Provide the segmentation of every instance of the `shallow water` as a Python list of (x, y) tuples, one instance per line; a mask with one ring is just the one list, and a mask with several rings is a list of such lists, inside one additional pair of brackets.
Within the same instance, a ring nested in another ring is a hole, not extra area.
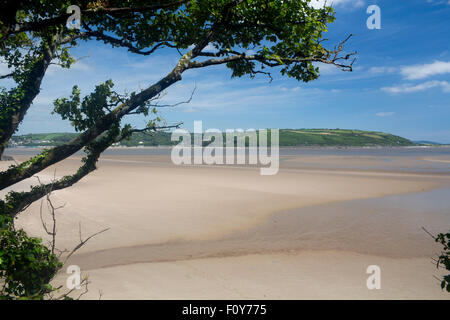
[(275, 213), (270, 218), (265, 224), (247, 233), (236, 234), (232, 237), (255, 239), (264, 239), (268, 247), (277, 248), (311, 250), (339, 250), (354, 251), (360, 253), (399, 257), (408, 257), (429, 256), (435, 253), (436, 245), (433, 239), (422, 229), (424, 228), (433, 234), (448, 232), (450, 224), (450, 188), (443, 188), (425, 192), (402, 195), (394, 195), (378, 198), (353, 200), (326, 204)]
[(152, 262), (177, 261), (205, 258), (288, 252), (299, 252), (307, 250), (339, 250), (386, 257), (401, 258), (427, 257), (431, 259), (441, 249), (422, 228), (426, 228), (431, 233), (447, 232), (450, 225), (450, 187), (426, 192), (403, 195), (396, 195), (379, 198), (357, 200), (325, 204), (274, 213), (262, 224), (248, 230), (234, 232), (222, 238), (193, 241), (178, 239), (166, 242), (115, 248), (85, 253), (73, 257), (71, 262), (83, 266), (84, 270), (137, 263)]
[[(335, 147), (324, 147), (320, 148), (310, 147), (280, 147), (280, 156), (300, 155), (315, 156), (397, 156), (413, 157), (412, 156), (450, 156), (450, 147), (382, 147), (376, 148), (348, 147), (339, 148)], [(109, 148), (103, 153), (106, 155), (170, 155), (172, 147), (136, 147), (124, 148)], [(9, 148), (5, 150), (5, 155), (20, 155), (24, 156), (37, 154), (44, 149), (40, 147), (19, 147), (17, 148)], [(76, 154), (82, 154), (81, 151)]]
[[(280, 168), (321, 169), (354, 170), (412, 172), (437, 173), (450, 174), (450, 147), (398, 147), (396, 148), (280, 148)], [(123, 160), (129, 157), (139, 157), (140, 162), (151, 162), (156, 159), (144, 158), (147, 156), (160, 156), (159, 160), (170, 162), (171, 147), (143, 147), (141, 148), (110, 148), (103, 153), (102, 159), (118, 156)], [(25, 156), (27, 157), (35, 155), (42, 151), (42, 148), (22, 148), (7, 148), (4, 155), (15, 156)], [(74, 156), (82, 156), (83, 152), (79, 151)]]

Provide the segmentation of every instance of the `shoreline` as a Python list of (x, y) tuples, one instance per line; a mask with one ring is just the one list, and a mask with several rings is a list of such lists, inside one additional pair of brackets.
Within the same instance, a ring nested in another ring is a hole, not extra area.
[[(443, 144), (441, 145), (426, 145), (404, 146), (383, 145), (377, 146), (348, 146), (344, 145), (340, 146), (324, 146), (318, 145), (302, 146), (279, 146), (280, 149), (328, 149), (332, 150), (349, 149), (417, 149), (425, 149), (442, 148), (444, 149), (449, 148), (450, 150), (450, 145)], [(112, 146), (108, 148), (113, 150), (118, 149), (171, 149), (176, 145), (159, 145), (157, 146)], [(35, 149), (41, 149), (57, 147), (57, 145), (51, 145), (47, 146), (23, 146), (9, 147), (5, 149), (5, 154), (8, 151), (16, 149), (20, 150)], [(266, 147), (270, 150), (270, 145)], [(239, 149), (238, 147), (234, 147), (235, 149)], [(245, 149), (249, 149), (246, 146)]]

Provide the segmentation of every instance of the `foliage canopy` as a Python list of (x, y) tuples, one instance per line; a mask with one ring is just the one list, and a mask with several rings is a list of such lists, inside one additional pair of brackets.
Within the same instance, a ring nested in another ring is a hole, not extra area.
[[(39, 93), (42, 82), (50, 65), (55, 64), (68, 69), (76, 61), (71, 55), (71, 49), (84, 41), (97, 41), (116, 48), (121, 47), (140, 55), (148, 56), (163, 48), (180, 52), (180, 59), (169, 73), (145, 89), (127, 94), (119, 94), (113, 90), (113, 82), (108, 80), (96, 86), (93, 92), (83, 97), (78, 87), (74, 86), (71, 97), (55, 100), (54, 112), (70, 122), (80, 134), (69, 141), (47, 150), (25, 162), (14, 165), (0, 173), (0, 190), (10, 187), (83, 149), (86, 154), (79, 169), (71, 175), (65, 176), (49, 185), (34, 186), (28, 191), (21, 192), (11, 191), (0, 203), (0, 217), (14, 217), (32, 203), (45, 195), (48, 189), (57, 190), (69, 187), (94, 170), (99, 156), (112, 144), (127, 138), (134, 132), (156, 131), (178, 126), (163, 125), (156, 114), (157, 100), (164, 90), (181, 80), (184, 71), (223, 64), (230, 69), (232, 77), (270, 75), (270, 69), (275, 68), (283, 75), (305, 82), (317, 79), (319, 75), (318, 63), (334, 65), (345, 71), (352, 71), (353, 53), (343, 54), (343, 46), (348, 38), (331, 49), (325, 48), (323, 36), (328, 24), (334, 21), (334, 10), (327, 6), (317, 9), (310, 6), (309, 0), (129, 0), (76, 0), (0, 0), (0, 62), (8, 66), (8, 72), (0, 76), (6, 85), (0, 86), (0, 156)], [(2, 257), (2, 276), (12, 280), (21, 278), (26, 285), (15, 290), (12, 295), (34, 295), (50, 277), (56, 263), (35, 239), (27, 238), (25, 234), (8, 229), (5, 225), (2, 229), (2, 251), (9, 257), (9, 250), (16, 250), (21, 259), (28, 259), (30, 275), (40, 277), (38, 282), (25, 280), (19, 272), (10, 277), (12, 261)], [(71, 15), (66, 9), (71, 5), (77, 5), (81, 11), (81, 29), (68, 29), (65, 24)], [(125, 117), (132, 114), (150, 117), (146, 128), (134, 128), (125, 122)], [(50, 265), (49, 271), (39, 271), (46, 263)], [(38, 258), (33, 254), (42, 253)]]

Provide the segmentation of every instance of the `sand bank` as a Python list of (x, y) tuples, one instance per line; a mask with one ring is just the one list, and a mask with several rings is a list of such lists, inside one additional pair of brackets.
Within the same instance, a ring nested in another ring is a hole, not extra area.
[[(257, 168), (239, 167), (174, 167), (164, 155), (128, 156), (107, 155), (99, 162), (99, 169), (71, 188), (55, 192), (53, 196), (56, 205), (65, 204), (58, 214), (58, 248), (72, 248), (78, 241), (78, 227), (81, 222), (84, 237), (106, 228), (111, 229), (94, 239), (68, 262), (77, 264), (90, 276), (92, 289), (87, 297), (94, 299), (101, 288), (104, 298), (284, 298), (288, 299), (307, 298), (445, 298), (433, 278), (435, 270), (429, 259), (437, 248), (420, 229), (424, 224), (434, 232), (445, 231), (450, 223), (449, 215), (442, 214), (442, 208), (435, 212), (411, 209), (406, 200), (395, 200), (388, 210), (374, 203), (358, 202), (387, 196), (412, 194), (448, 187), (450, 183), (450, 176), (444, 172), (403, 171), (394, 169), (403, 159), (394, 159), (395, 166), (382, 171), (386, 159), (361, 157), (350, 162), (356, 169), (349, 168), (347, 159), (340, 157), (323, 158), (310, 169), (304, 157), (285, 157), (278, 175), (261, 177)], [(34, 203), (16, 222), (32, 235), (44, 236), (39, 220), (39, 203)], [(383, 273), (383, 289), (375, 292), (367, 289), (365, 283), (367, 265), (379, 264)], [(75, 171), (80, 158), (74, 157), (56, 166), (56, 175), (61, 176)], [(44, 179), (52, 178), (54, 167), (40, 174)], [(404, 166), (416, 165), (407, 161)], [(28, 181), (19, 186), (25, 189)]]

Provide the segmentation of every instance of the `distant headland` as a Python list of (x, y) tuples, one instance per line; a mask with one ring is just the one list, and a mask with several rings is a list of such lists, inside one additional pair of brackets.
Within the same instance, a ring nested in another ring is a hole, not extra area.
[[(279, 141), (280, 147), (302, 147), (309, 146), (328, 147), (332, 146), (339, 147), (352, 147), (405, 146), (432, 145), (440, 145), (436, 143), (421, 141), (414, 142), (408, 139), (392, 134), (381, 132), (357, 130), (345, 129), (280, 129), (279, 134)], [(56, 146), (67, 142), (75, 138), (79, 134), (75, 133), (39, 133), (35, 134), (30, 134), (13, 136), (8, 147), (15, 147), (22, 146), (26, 147), (49, 146)], [(171, 146), (177, 144), (177, 141), (171, 141), (171, 132), (158, 132), (153, 134), (135, 133), (127, 140), (122, 141), (114, 146), (134, 147), (137, 146)]]

